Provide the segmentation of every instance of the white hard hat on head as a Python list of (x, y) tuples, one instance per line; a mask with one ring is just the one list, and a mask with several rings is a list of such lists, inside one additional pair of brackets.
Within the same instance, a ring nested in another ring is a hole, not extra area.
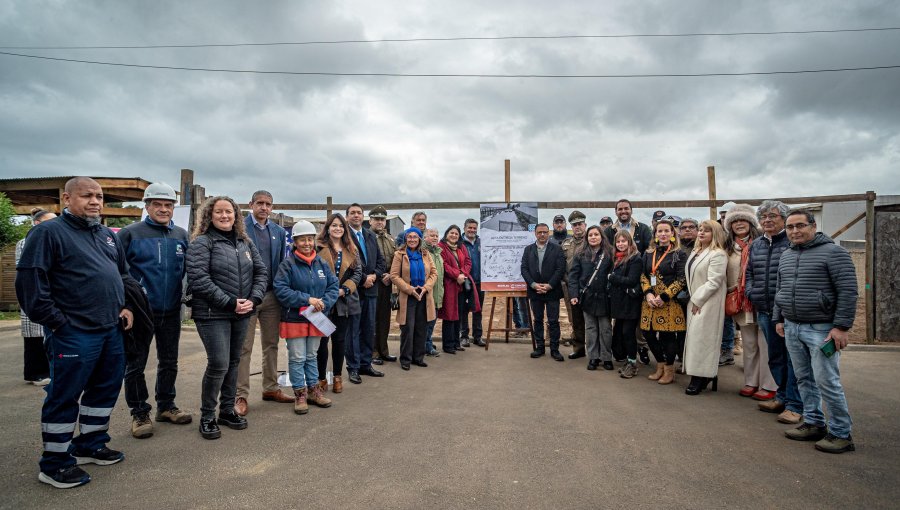
[(156, 199), (165, 200), (177, 201), (177, 196), (175, 190), (167, 184), (161, 182), (159, 183), (151, 183), (145, 190), (143, 199), (144, 201)]
[(294, 238), (301, 236), (307, 235), (311, 235), (315, 236), (317, 233), (315, 226), (310, 222), (305, 220), (301, 220), (293, 225), (291, 237)]

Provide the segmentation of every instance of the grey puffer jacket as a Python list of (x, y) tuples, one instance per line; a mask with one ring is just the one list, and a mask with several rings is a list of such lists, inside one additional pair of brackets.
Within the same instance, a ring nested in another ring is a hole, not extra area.
[(192, 317), (196, 319), (231, 319), (240, 317), (234, 311), (237, 299), (251, 299), (257, 305), (262, 302), (268, 283), (268, 276), (266, 267), (254, 245), (244, 239), (236, 238), (236, 244), (215, 230), (210, 229), (207, 233), (199, 236), (191, 242), (187, 254), (188, 293), (191, 297)]
[(835, 327), (846, 330), (852, 327), (855, 318), (858, 293), (855, 269), (848, 252), (823, 233), (817, 233), (812, 240), (802, 245), (793, 245), (782, 254), (778, 270), (778, 277), (773, 318), (778, 323), (785, 319), (800, 323), (833, 323)]
[(773, 309), (779, 263), (782, 254), (790, 245), (784, 230), (774, 236), (771, 240), (762, 235), (750, 244), (750, 253), (746, 271), (746, 283), (745, 294), (757, 312), (771, 313)]

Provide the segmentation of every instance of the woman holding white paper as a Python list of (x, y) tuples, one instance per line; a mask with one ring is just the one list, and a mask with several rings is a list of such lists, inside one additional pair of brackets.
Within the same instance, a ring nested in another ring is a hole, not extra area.
[(321, 338), (326, 336), (303, 315), (311, 307), (314, 311), (327, 314), (338, 299), (338, 279), (327, 264), (315, 251), (316, 228), (307, 221), (300, 221), (293, 226), (292, 235), (295, 249), (280, 265), (273, 284), (275, 294), (282, 307), (282, 316), (279, 335), (286, 339), (288, 352), (288, 370), (295, 397), (294, 411), (298, 414), (308, 413), (308, 401), (320, 407), (329, 407), (332, 401), (324, 396), (322, 388), (318, 384), (317, 353)]

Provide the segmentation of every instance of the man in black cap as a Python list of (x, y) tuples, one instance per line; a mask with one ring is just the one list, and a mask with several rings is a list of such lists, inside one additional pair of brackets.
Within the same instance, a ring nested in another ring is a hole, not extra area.
[(612, 225), (613, 221), (610, 216), (606, 216), (602, 217), (599, 224), (602, 230), (606, 229)]
[[(571, 342), (574, 351), (569, 355), (569, 359), (577, 359), (585, 356), (585, 324), (581, 304), (572, 305), (568, 291), (567, 278), (563, 277), (562, 287), (567, 314), (573, 329), (573, 336)], [(568, 221), (572, 225), (573, 235), (565, 240), (561, 245), (565, 256), (567, 274), (572, 264), (577, 246), (583, 242), (586, 229), (586, 216), (582, 212), (575, 210), (569, 216)]]
[(566, 218), (561, 214), (554, 216), (553, 223), (553, 232), (549, 242), (553, 242), (561, 246), (564, 241), (570, 237), (566, 224)]
[(651, 226), (654, 231), (658, 222), (663, 219), (666, 215), (665, 211), (661, 210), (658, 210), (653, 213)]
[[(395, 362), (398, 358), (389, 354), (388, 345), (388, 339), (391, 322), (391, 301), (392, 285), (389, 271), (385, 271), (380, 280), (376, 282), (377, 292), (375, 323), (375, 340), (372, 363), (380, 366), (384, 361)], [(390, 266), (396, 247), (394, 240), (387, 231), (386, 226), (387, 211), (383, 206), (379, 205), (370, 210), (369, 217), (370, 228), (375, 235), (378, 247), (385, 261), (386, 268)]]

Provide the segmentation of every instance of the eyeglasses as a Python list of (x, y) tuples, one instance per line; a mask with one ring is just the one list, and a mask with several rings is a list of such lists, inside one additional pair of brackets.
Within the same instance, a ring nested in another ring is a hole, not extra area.
[(806, 223), (800, 223), (796, 224), (790, 224), (785, 226), (785, 229), (789, 231), (799, 230), (804, 229), (810, 226), (810, 224)]
[(776, 219), (781, 217), (781, 215), (777, 214), (767, 213), (769, 214), (763, 214), (758, 217), (763, 220), (772, 219)]
[(698, 228), (695, 226), (682, 226), (681, 225), (680, 230), (695, 230)]

